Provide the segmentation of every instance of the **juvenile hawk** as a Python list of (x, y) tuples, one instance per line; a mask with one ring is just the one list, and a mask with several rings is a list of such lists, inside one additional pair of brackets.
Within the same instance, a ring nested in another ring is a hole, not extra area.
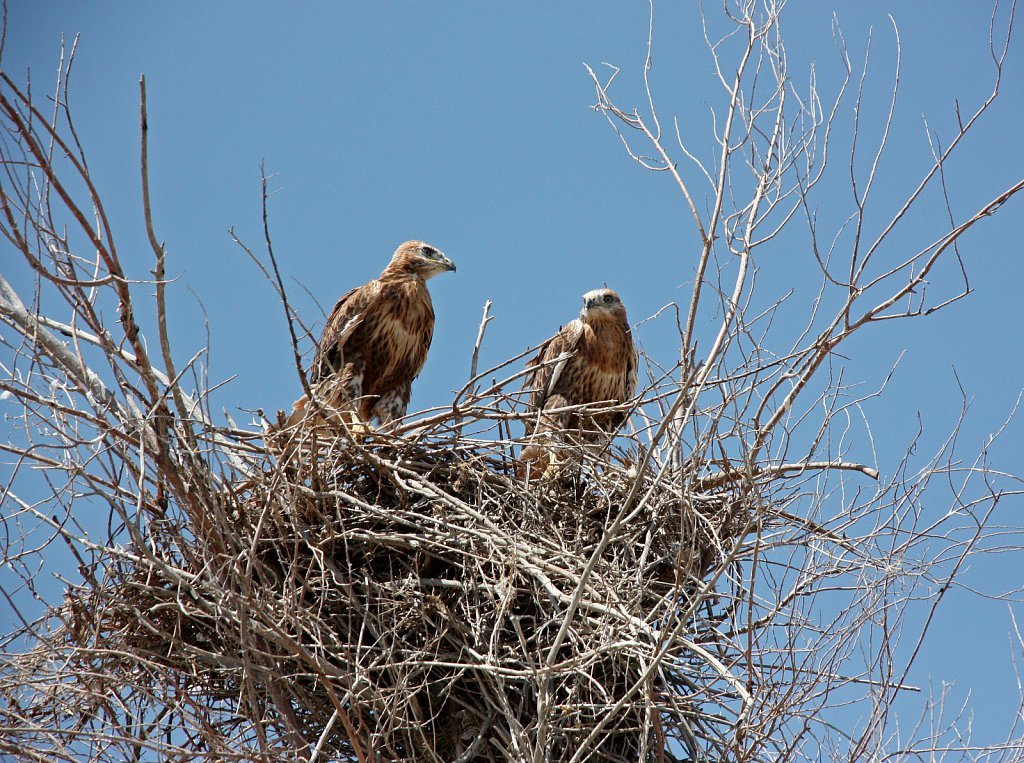
[(624, 411), (610, 411), (587, 415), (556, 410), (569, 406), (600, 402), (621, 403), (631, 399), (636, 391), (638, 375), (638, 353), (633, 341), (625, 308), (616, 292), (606, 288), (590, 291), (583, 296), (583, 306), (578, 319), (572, 321), (541, 346), (537, 355), (526, 366), (535, 370), (526, 377), (525, 387), (532, 390), (527, 405), (530, 416), (525, 420), (526, 434), (531, 441), (521, 452), (520, 460), (523, 465), (534, 461), (534, 470), (545, 471), (557, 461), (554, 445), (559, 432), (569, 432), (587, 443), (594, 443), (614, 433), (629, 415)]
[[(431, 342), (434, 323), (434, 312), (426, 281), (439, 273), (456, 270), (454, 263), (435, 247), (420, 241), (408, 241), (397, 248), (389, 264), (378, 278), (347, 293), (338, 301), (328, 319), (310, 373), (309, 383), (319, 399), (337, 410), (352, 424), (353, 416), (366, 425), (376, 418), (383, 425), (405, 415), (410, 398), (412, 382), (423, 368)], [(290, 422), (295, 423), (310, 402), (304, 395), (296, 404)]]

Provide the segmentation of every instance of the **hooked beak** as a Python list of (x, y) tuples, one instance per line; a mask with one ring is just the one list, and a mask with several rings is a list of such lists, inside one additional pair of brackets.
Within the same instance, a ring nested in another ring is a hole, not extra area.
[(457, 270), (456, 265), (446, 256), (442, 254), (442, 258), (439, 263), (439, 264), (445, 267), (448, 271), (454, 272)]

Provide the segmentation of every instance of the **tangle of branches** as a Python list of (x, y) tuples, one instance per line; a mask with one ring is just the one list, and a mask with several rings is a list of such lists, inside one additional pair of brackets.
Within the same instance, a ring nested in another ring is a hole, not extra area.
[[(953, 209), (931, 239), (891, 262), (883, 244), (932, 185), (945, 189), (945, 165), (997, 97), (1013, 14), (1001, 42), (993, 20), (993, 87), (882, 227), (864, 222), (877, 166), (886, 149), (893, 109), (866, 176), (853, 172), (852, 242), (817, 231), (814, 197), (832, 166), (830, 136), (854, 80), (845, 44), (837, 37), (847, 77), (827, 104), (813, 88), (799, 94), (789, 75), (774, 2), (729, 4), (730, 33), (707, 41), (724, 97), (716, 112), (715, 155), (701, 159), (678, 126), (667, 140), (646, 78), (647, 114), (616, 106), (611, 76), (592, 71), (597, 104), (637, 163), (671, 177), (700, 241), (692, 299), (679, 312), (679, 363), (666, 368), (647, 358), (647, 385), (630, 407), (630, 425), (603, 450), (583, 449), (559, 479), (524, 481), (513, 470), (523, 409), (513, 360), (471, 378), (449, 405), (410, 416), (395, 430), (359, 438), (321, 428), (299, 431), (285, 450), (265, 441), (264, 430), (215, 421), (195, 357), (182, 361), (169, 340), (164, 251), (150, 217), (145, 86), (141, 90), (141, 170), (151, 261), (123, 259), (74, 126), (63, 79), (48, 113), (5, 73), (0, 73), (0, 231), (36, 284), (24, 295), (0, 274), (4, 402), (14, 409), (10, 439), (0, 445), (13, 469), (3, 491), (5, 596), (20, 620), (4, 635), (0, 664), (0, 751), (30, 760), (747, 761), (774, 759), (875, 759), (878, 750), (951, 749), (942, 696), (927, 699), (920, 726), (895, 733), (894, 699), (918, 691), (892, 650), (911, 600), (935, 606), (988, 536), (1001, 492), (982, 456), (965, 466), (952, 439), (924, 466), (863, 464), (847, 456), (845, 417), (862, 402), (829, 368), (839, 345), (884, 321), (923, 316), (969, 294), (968, 285), (932, 303), (921, 288), (940, 261), (960, 259), (959, 238), (1024, 188), (1022, 179), (956, 222)], [(764, 315), (752, 309), (752, 253), (801, 224), (821, 275), (820, 296), (784, 352), (768, 352)], [(922, 522), (920, 507), (933, 481), (959, 475), (949, 514), (937, 524)], [(40, 594), (42, 570), (59, 554), (65, 561), (61, 599)], [(710, 310), (719, 316), (712, 344), (697, 353), (694, 325)], [(865, 712), (842, 732), (833, 713), (858, 702)], [(27, 594), (45, 601), (36, 615), (19, 603)], [(277, 271), (267, 239), (266, 273)], [(476, 351), (490, 319), (485, 309)]]

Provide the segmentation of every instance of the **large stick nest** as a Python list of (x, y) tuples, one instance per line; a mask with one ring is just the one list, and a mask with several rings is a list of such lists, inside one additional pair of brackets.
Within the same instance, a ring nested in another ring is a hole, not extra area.
[[(70, 592), (61, 613), (67, 645), (89, 655), (91, 681), (121, 687), (126, 673), (151, 675), (155, 692), (166, 671), (205, 713), (216, 707), (260, 720), (263, 728), (245, 730), (285, 749), (314, 749), (333, 758), (364, 760), (568, 760), (585, 748), (587, 760), (673, 760), (687, 749), (691, 759), (722, 735), (716, 728), (739, 703), (720, 663), (711, 654), (715, 617), (702, 611), (703, 635), (687, 626), (699, 597), (709, 607), (704, 581), (723, 561), (737, 536), (750, 530), (745, 504), (731, 492), (681, 493), (678, 481), (648, 467), (643, 477), (622, 453), (581, 451), (560, 478), (529, 481), (515, 478), (506, 446), (458, 438), (372, 436), (362, 439), (321, 429), (304, 431), (261, 473), (211, 491), (193, 484), (183, 514), (163, 495), (163, 517), (147, 524), (146, 555), (129, 554), (106, 567), (106, 579)], [(194, 733), (184, 748), (213, 750), (215, 734)], [(104, 697), (104, 686), (94, 686), (89, 697)]]

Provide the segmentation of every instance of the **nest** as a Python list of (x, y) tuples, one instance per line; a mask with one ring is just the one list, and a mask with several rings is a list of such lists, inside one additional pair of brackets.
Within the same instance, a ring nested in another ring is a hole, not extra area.
[[(276, 747), (342, 760), (446, 761), (544, 759), (622, 761), (699, 759), (713, 745), (738, 699), (710, 652), (709, 631), (698, 637), (691, 625), (698, 598), (709, 609), (705, 578), (719, 567), (736, 537), (751, 528), (742, 502), (728, 491), (684, 494), (658, 485), (677, 485), (649, 467), (642, 476), (625, 453), (583, 451), (559, 479), (527, 481), (516, 478), (506, 446), (448, 438), (352, 437), (311, 432), (257, 477), (196, 496), (179, 524), (172, 508), (148, 526), (150, 555), (116, 560), (101, 583), (70, 592), (62, 613), (65, 637), (93, 654), (89, 674), (113, 682), (127, 671), (175, 675), (175, 684), (224, 725), (226, 717), (259, 719), (259, 724), (236, 732), (234, 749)], [(182, 749), (213, 749), (214, 742), (196, 738)]]

